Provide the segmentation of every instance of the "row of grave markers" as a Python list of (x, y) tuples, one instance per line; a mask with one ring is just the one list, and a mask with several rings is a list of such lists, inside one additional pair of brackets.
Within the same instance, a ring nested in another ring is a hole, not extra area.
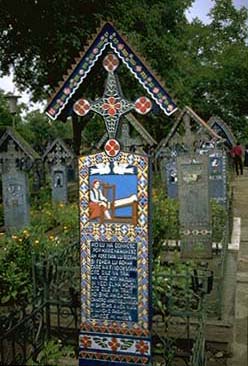
[(33, 170), (34, 190), (38, 191), (44, 182), (43, 162), (45, 162), (50, 168), (51, 174), (52, 202), (62, 202), (66, 203), (68, 198), (67, 175), (67, 166), (73, 162), (74, 155), (61, 139), (56, 139), (47, 149), (42, 158), (38, 155), (28, 143), (13, 128), (8, 127), (0, 140), (0, 151), (2, 182), (2, 194), (4, 213), (4, 225), (6, 230), (10, 231), (22, 229), (30, 224), (30, 197), (27, 171)]
[[(103, 152), (79, 158), (79, 170), (81, 257), (81, 325), (79, 341), (79, 366), (115, 366), (151, 365), (151, 294), (150, 201), (149, 193), (151, 182), (149, 157), (132, 151), (126, 152), (125, 149), (130, 150), (128, 124), (122, 123), (123, 141), (117, 139), (117, 132), (121, 118), (133, 111), (142, 115), (152, 110), (155, 105), (168, 116), (177, 110), (175, 103), (160, 82), (110, 23), (105, 23), (92, 41), (66, 75), (47, 106), (46, 113), (53, 120), (60, 118), (65, 121), (68, 116), (76, 115), (83, 118), (89, 112), (98, 114), (103, 118), (107, 131), (100, 144), (105, 146)], [(195, 117), (195, 113), (188, 107), (184, 119), (186, 127), (185, 140), (187, 147), (186, 154), (178, 157), (178, 172), (180, 208), (180, 218), (182, 230), (182, 252), (184, 256), (196, 255), (200, 258), (210, 258), (212, 250), (209, 205), (209, 194), (208, 159), (207, 155), (196, 154), (196, 148), (190, 126), (189, 116)], [(103, 96), (90, 101), (84, 94), (84, 81), (100, 59), (107, 74)], [(141, 85), (147, 95), (139, 96), (133, 101), (126, 99), (123, 94), (116, 70), (121, 61)], [(203, 123), (207, 130), (218, 140), (220, 136), (207, 125)], [(170, 135), (177, 132), (175, 127)]]
[[(156, 153), (160, 163), (162, 177), (166, 182), (167, 193), (169, 198), (181, 197), (177, 190), (185, 188), (185, 180), (180, 181), (178, 171), (179, 157), (186, 157), (190, 152), (189, 146), (196, 145), (194, 153), (195, 159), (199, 160), (204, 155), (208, 156), (203, 169), (208, 180), (204, 185), (205, 192), (209, 191), (209, 199), (213, 198), (224, 205), (227, 201), (226, 183), (227, 177), (227, 162), (225, 146), (222, 141), (214, 140), (213, 130), (222, 135), (226, 144), (230, 147), (235, 143), (234, 137), (224, 122), (215, 118), (210, 119), (211, 129), (204, 129), (204, 123), (187, 107), (174, 126), (172, 131), (167, 138), (161, 141)], [(29, 224), (29, 193), (26, 172), (33, 164), (34, 168), (34, 176), (41, 175), (42, 169), (36, 163), (41, 161), (40, 157), (22, 137), (12, 128), (8, 128), (0, 141), (2, 169), (4, 215), (6, 228), (21, 228)], [(50, 169), (52, 180), (52, 202), (67, 202), (68, 198), (67, 177), (67, 166), (73, 161), (74, 155), (61, 139), (57, 139), (48, 147), (43, 156), (42, 160), (46, 162)], [(152, 138), (131, 113), (122, 125), (120, 139), (124, 151), (130, 151), (133, 145), (153, 144), (157, 142)], [(131, 138), (129, 132), (129, 123), (135, 127), (140, 132), (141, 140)], [(188, 118), (193, 118), (193, 122), (198, 123), (199, 129), (194, 134), (191, 130), (189, 123), (184, 121)], [(185, 134), (179, 136), (177, 132), (181, 123), (185, 125)], [(36, 180), (38, 190), (43, 179), (39, 176)], [(106, 135), (100, 140), (98, 148), (100, 148), (106, 139)], [(183, 215), (180, 221), (184, 227)]]
[(225, 206), (228, 206), (227, 189), (227, 149), (229, 149), (235, 144), (235, 140), (229, 128), (221, 121), (215, 118), (210, 119), (208, 125), (187, 106), (181, 113), (172, 129), (166, 139), (162, 140), (157, 151), (157, 158), (160, 157), (160, 166), (163, 179), (166, 183), (167, 194), (169, 198), (179, 198), (179, 216), (181, 235), (181, 249), (180, 250), (182, 258), (190, 258), (207, 259), (212, 257), (212, 234), (211, 221), (210, 198)]
[[(127, 121), (121, 124), (121, 139), (116, 139), (120, 121), (125, 116), (130, 124), (134, 126), (152, 147), (155, 142), (147, 133), (131, 113), (131, 110), (143, 115), (151, 111), (155, 103), (163, 113), (169, 116), (177, 110), (175, 103), (160, 82), (110, 23), (106, 23), (101, 29), (80, 59), (69, 72), (51, 100), (46, 110), (47, 115), (53, 120), (60, 118), (64, 119), (72, 115), (83, 117), (90, 112), (99, 114), (104, 120), (107, 132), (100, 141), (100, 146), (104, 145), (104, 151), (79, 158), (78, 170), (79, 174), (80, 235), (81, 247), (81, 326), (79, 340), (79, 365), (84, 366), (119, 366), (151, 365), (151, 229), (150, 202), (151, 168), (149, 156), (132, 151), (132, 147), (138, 145), (138, 141), (131, 138)], [(222, 180), (224, 188), (225, 180), (222, 169), (225, 165), (223, 155), (218, 156), (217, 143), (221, 141), (219, 134), (201, 120), (190, 108), (186, 107), (181, 113), (177, 123), (173, 127), (167, 139), (176, 136), (182, 153), (175, 148), (169, 148), (169, 160), (176, 154), (177, 158), (176, 175), (178, 182), (178, 192), (180, 203), (180, 218), (182, 238), (181, 249), (183, 257), (210, 258), (212, 253), (209, 201), (209, 183)], [(29, 207), (27, 179), (23, 170), (17, 163), (22, 161), (19, 154), (34, 161), (35, 153), (15, 139), (13, 133), (11, 141), (9, 130), (0, 141), (2, 163), (3, 200), (7, 227), (11, 228), (15, 220), (22, 215), (23, 221), (16, 226), (29, 224)], [(67, 181), (66, 166), (73, 156), (64, 146), (53, 143), (46, 152), (44, 158), (52, 168), (52, 196), (54, 201), (67, 201)], [(83, 96), (83, 84), (98, 60), (102, 60), (103, 68), (107, 74), (103, 96), (92, 101)], [(145, 95), (139, 96), (133, 101), (126, 99), (123, 94), (117, 72), (120, 61), (124, 64), (144, 89)], [(199, 131), (193, 134), (190, 119), (197, 119), (210, 136), (206, 137)], [(215, 161), (211, 159), (211, 154), (205, 154), (202, 150), (209, 141), (214, 144), (213, 151)], [(182, 139), (177, 130), (182, 118), (185, 125), (185, 133)], [(215, 176), (208, 173), (209, 166), (215, 169), (215, 163), (219, 170)], [(159, 147), (163, 150), (167, 146), (163, 140)], [(157, 157), (161, 158), (161, 152), (158, 148)]]
[[(50, 171), (51, 181), (52, 202), (57, 202), (66, 203), (68, 200), (68, 170), (75, 158), (73, 153), (61, 139), (54, 140), (47, 148), (42, 157), (23, 139), (17, 131), (10, 127), (8, 127), (0, 140), (0, 155), (2, 170), (2, 177), (4, 214), (5, 228), (8, 230), (20, 229), (29, 225), (30, 221), (29, 208), (29, 187), (27, 174), (32, 168), (33, 182), (33, 191), (38, 192), (42, 184), (44, 184), (44, 162)], [(128, 151), (135, 146), (138, 151), (144, 152), (143, 147), (146, 145), (151, 146), (158, 143), (152, 137), (137, 120), (134, 116), (128, 114), (122, 124), (120, 132), (120, 141), (124, 151)], [(136, 138), (130, 137), (130, 127), (134, 128), (138, 133)], [(100, 149), (106, 141), (106, 135), (104, 135), (98, 144), (97, 149)]]
[[(27, 179), (25, 172), (33, 165), (34, 183), (37, 192), (42, 182), (42, 167), (41, 161), (46, 162), (51, 172), (52, 202), (67, 202), (68, 198), (67, 177), (67, 168), (74, 158), (73, 154), (63, 141), (59, 139), (55, 140), (47, 149), (41, 159), (26, 141), (12, 128), (8, 128), (0, 141), (3, 179), (3, 192), (5, 212), (5, 227), (21, 228), (29, 224), (29, 197)], [(177, 198), (179, 186), (184, 187), (184, 180), (179, 185), (178, 168), (178, 158), (185, 156), (190, 153), (189, 145), (192, 140), (196, 147), (194, 153), (199, 160), (202, 155), (208, 156), (204, 169), (209, 182), (204, 185), (206, 192), (209, 186), (209, 199), (213, 198), (218, 202), (225, 204), (227, 200), (226, 193), (226, 164), (227, 166), (225, 145), (217, 139), (214, 144), (209, 142), (215, 137), (213, 130), (221, 131), (225, 142), (231, 147), (235, 142), (232, 134), (224, 122), (215, 118), (210, 119), (211, 129), (204, 129), (204, 123), (187, 107), (183, 112), (166, 139), (162, 140), (157, 149), (156, 157), (160, 162), (161, 173), (166, 185), (168, 198)], [(155, 145), (156, 141), (152, 138), (132, 114), (128, 114), (121, 128), (119, 139), (124, 151), (132, 151), (132, 146)], [(196, 133), (191, 132), (189, 122), (185, 127), (184, 135), (176, 134), (181, 124), (185, 124), (186, 119), (193, 116), (193, 120), (199, 127)], [(139, 133), (139, 137), (135, 139), (131, 138), (129, 133), (130, 125), (134, 127)], [(98, 150), (106, 141), (106, 135), (104, 135), (97, 146)], [(11, 214), (11, 201), (14, 209)], [(14, 161), (18, 163), (15, 167)], [(20, 216), (20, 212), (25, 213)]]
[[(224, 205), (227, 205), (227, 193), (226, 189), (227, 183), (227, 153), (235, 144), (235, 139), (232, 133), (228, 127), (223, 121), (216, 117), (211, 117), (207, 125), (190, 108), (186, 107), (182, 112), (170, 133), (167, 137), (160, 142), (156, 152), (156, 159), (159, 160), (161, 174), (166, 187), (167, 194), (169, 198), (177, 198), (179, 185), (178, 180), (178, 166), (177, 161), (179, 156), (182, 156), (190, 152), (189, 146), (194, 146), (194, 151), (196, 155), (208, 155), (208, 162), (205, 168), (208, 172), (209, 182), (209, 197)], [(184, 133), (178, 134), (179, 127), (184, 127)], [(190, 119), (191, 124), (186, 120)], [(195, 132), (191, 131), (196, 127)], [(217, 137), (215, 133), (219, 134)]]

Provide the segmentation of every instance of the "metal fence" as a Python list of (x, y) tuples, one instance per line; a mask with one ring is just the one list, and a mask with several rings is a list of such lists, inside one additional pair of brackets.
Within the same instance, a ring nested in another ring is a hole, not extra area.
[[(29, 359), (36, 360), (46, 340), (56, 337), (63, 345), (72, 344), (77, 355), (80, 315), (80, 286), (79, 243), (75, 242), (59, 254), (46, 258), (33, 258), (33, 298), (31, 303), (24, 308), (14, 312), (10, 312), (0, 317), (0, 365), (25, 365)], [(196, 279), (190, 268), (182, 273), (177, 273), (172, 267), (167, 270), (167, 274), (162, 285), (165, 290), (162, 295), (162, 308), (154, 315), (153, 328), (153, 366), (183, 365), (188, 366), (204, 366), (204, 337), (202, 315), (204, 311), (202, 306), (203, 284), (201, 275)]]
[(46, 258), (41, 258), (33, 257), (32, 282), (33, 280), (33, 295), (29, 302), (29, 304), (20, 308), (16, 303), (14, 307), (0, 307), (0, 365), (26, 365), (27, 361), (32, 358), (35, 362), (45, 342), (53, 336), (59, 340), (64, 344), (71, 344), (75, 346), (75, 353), (77, 349), (80, 305), (79, 303), (80, 283), (79, 246), (78, 241), (69, 245), (62, 253)]
[(32, 356), (35, 360), (36, 359), (44, 344), (45, 340), (47, 337), (47, 329), (45, 325), (45, 304), (32, 309), (30, 313), (27, 312), (31, 309), (20, 310), (12, 314), (8, 314), (8, 316), (0, 316), (0, 323), (1, 333), (0, 340), (0, 365), (25, 365), (27, 360)]
[[(207, 267), (213, 274), (212, 285), (212, 289), (211, 294), (207, 296), (206, 307), (208, 318), (222, 320), (223, 300), (223, 293), (225, 277), (226, 266), (228, 251), (228, 244), (230, 240), (230, 234), (229, 219), (225, 224), (222, 229), (222, 237), (219, 243), (213, 243), (213, 258), (205, 263)], [(180, 240), (176, 241), (166, 240), (163, 246), (163, 259), (167, 262), (174, 262), (176, 257), (178, 258), (180, 251)]]

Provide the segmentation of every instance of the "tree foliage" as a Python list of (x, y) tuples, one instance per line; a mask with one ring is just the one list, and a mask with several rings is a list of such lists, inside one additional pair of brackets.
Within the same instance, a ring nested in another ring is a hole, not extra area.
[(210, 24), (205, 25), (196, 19), (187, 29), (184, 36), (185, 42), (185, 48), (183, 62), (185, 74), (181, 79), (187, 84), (185, 97), (186, 103), (190, 103), (194, 110), (204, 117), (206, 120), (212, 115), (218, 115), (229, 124), (233, 128), (237, 135), (240, 133), (247, 136), (247, 125), (248, 108), (246, 97), (246, 92), (248, 85), (248, 49), (247, 45), (248, 35), (248, 9), (242, 8), (239, 10), (234, 7), (231, 0), (216, 0), (215, 5), (209, 14), (211, 20)]
[(43, 154), (48, 144), (53, 142), (57, 138), (61, 138), (70, 141), (72, 140), (72, 132), (70, 123), (64, 124), (59, 121), (54, 121), (52, 124), (48, 117), (38, 111), (32, 111), (26, 115), (25, 120), (19, 123), (16, 127), (19, 133), (32, 145), (35, 150), (41, 154)]
[[(0, 0), (0, 69), (2, 74), (7, 74), (10, 67), (14, 67), (16, 83), (21, 90), (28, 89), (33, 93), (34, 101), (46, 97), (57, 85), (80, 52), (100, 25), (101, 21), (111, 20), (121, 33), (128, 36), (129, 42), (147, 61), (165, 83), (169, 92), (176, 100), (179, 107), (189, 105), (202, 117), (206, 120), (212, 115), (218, 115), (237, 131), (241, 131), (244, 137), (248, 133), (245, 122), (248, 115), (246, 97), (248, 82), (248, 65), (247, 28), (248, 12), (246, 8), (236, 9), (232, 0), (215, 0), (213, 8), (210, 13), (210, 24), (204, 24), (196, 18), (191, 24), (186, 19), (185, 12), (192, 4), (194, 0), (125, 0), (121, 1), (109, 0), (77, 0), (52, 0), (48, 1), (36, 0)], [(154, 115), (150, 118), (153, 131), (158, 139), (168, 131), (167, 117)], [(96, 93), (97, 88), (92, 87), (97, 81), (96, 75), (90, 75), (91, 81), (86, 87), (88, 92)], [(135, 83), (126, 77), (124, 71), (120, 73), (126, 81), (127, 90), (133, 90)], [(91, 72), (99, 73), (99, 67)]]
[[(173, 0), (173, 6), (170, 0), (126, 0), (121, 2), (113, 0), (104, 0), (100, 2), (96, 0), (52, 0), (48, 1), (36, 0), (1, 0), (0, 13), (0, 46), (1, 73), (7, 73), (10, 66), (14, 66), (16, 81), (20, 87), (30, 89), (36, 98), (44, 97), (49, 86), (53, 87), (61, 80), (62, 76), (85, 45), (87, 41), (96, 30), (102, 20), (110, 19), (115, 23), (117, 28), (127, 33), (130, 38), (142, 53), (156, 64), (160, 62), (162, 55), (164, 64), (169, 64), (174, 40), (181, 32), (176, 29), (186, 22), (184, 11), (192, 2), (192, 0)], [(161, 42), (161, 38), (166, 41)]]
[(1, 89), (0, 91), (0, 127), (2, 127), (11, 126), (13, 123), (13, 119), (8, 109), (8, 104), (6, 99), (5, 96), (4, 92)]
[(70, 143), (72, 140), (72, 132), (71, 123), (64, 124), (59, 121), (54, 121), (52, 124), (47, 116), (46, 116), (38, 110), (27, 113), (27, 107), (23, 104), (19, 104), (17, 107), (17, 112), (14, 116), (10, 114), (6, 98), (6, 96), (3, 91), (0, 90), (0, 134), (3, 134), (8, 126), (15, 126), (15, 128), (32, 147), (38, 152), (42, 154), (49, 143), (53, 141), (57, 138), (61, 138), (69, 141)]

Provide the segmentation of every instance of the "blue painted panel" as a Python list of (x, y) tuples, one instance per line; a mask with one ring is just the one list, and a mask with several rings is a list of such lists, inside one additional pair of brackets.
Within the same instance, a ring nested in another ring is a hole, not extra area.
[[(137, 175), (133, 174), (122, 175), (114, 174), (92, 174), (90, 177), (90, 184), (92, 187), (94, 180), (98, 180), (102, 186), (104, 184), (113, 185), (114, 183), (115, 189), (115, 200), (122, 199), (128, 197), (132, 195), (137, 195)], [(115, 212), (116, 216), (131, 217), (132, 212), (130, 207), (123, 207), (121, 208), (116, 208)], [(108, 201), (112, 201), (114, 197), (107, 196)], [(110, 190), (108, 193), (109, 194), (113, 193)]]
[(221, 152), (217, 152), (215, 153), (210, 155), (209, 158), (209, 180), (210, 198), (212, 198), (221, 203), (225, 203), (227, 199), (226, 178), (226, 156)]
[[(80, 365), (150, 365), (151, 355), (151, 318), (150, 245), (149, 195), (150, 191), (149, 162), (146, 156), (120, 152), (118, 156), (110, 159), (105, 153), (101, 153), (79, 158), (80, 192), (81, 262), (81, 327), (79, 337), (79, 350)], [(129, 214), (119, 216), (116, 209), (131, 204), (133, 211)], [(105, 207), (104, 212), (100, 210), (101, 206)], [(99, 207), (100, 213), (95, 212)], [(107, 196), (111, 192), (112, 197)]]
[(138, 291), (137, 268), (137, 243), (99, 242), (91, 242), (91, 319), (118, 321), (127, 321), (138, 322)]

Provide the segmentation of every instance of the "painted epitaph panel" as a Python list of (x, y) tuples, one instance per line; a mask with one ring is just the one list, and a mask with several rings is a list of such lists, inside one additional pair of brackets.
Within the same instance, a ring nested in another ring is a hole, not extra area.
[(178, 165), (178, 171), (179, 215), (181, 230), (181, 255), (185, 258), (210, 258), (212, 255), (212, 248), (210, 224), (210, 213), (208, 175), (208, 156), (190, 156), (178, 157), (177, 161)]
[(81, 255), (81, 313), (82, 317), (80, 335), (80, 353), (79, 364), (84, 366), (117, 365), (128, 366), (151, 365), (150, 321), (150, 271), (148, 213), (148, 184), (149, 178), (148, 157), (120, 152), (116, 158), (110, 158), (104, 153), (79, 158), (80, 194)]
[(216, 200), (218, 203), (225, 204), (227, 203), (227, 184), (226, 161), (226, 156), (225, 152), (221, 151), (213, 151), (215, 152), (210, 152), (209, 157), (209, 183), (210, 197)]
[(3, 194), (4, 216), (4, 221), (5, 227), (9, 230), (15, 229), (20, 229), (28, 225), (30, 221), (29, 212), (29, 197), (27, 175), (23, 172), (14, 170), (9, 173), (2, 174), (2, 188)]
[(138, 292), (137, 275), (137, 247), (136, 243), (102, 242), (91, 242), (91, 315), (93, 319), (97, 319), (117, 321), (127, 321), (138, 322), (138, 300), (137, 296)]

